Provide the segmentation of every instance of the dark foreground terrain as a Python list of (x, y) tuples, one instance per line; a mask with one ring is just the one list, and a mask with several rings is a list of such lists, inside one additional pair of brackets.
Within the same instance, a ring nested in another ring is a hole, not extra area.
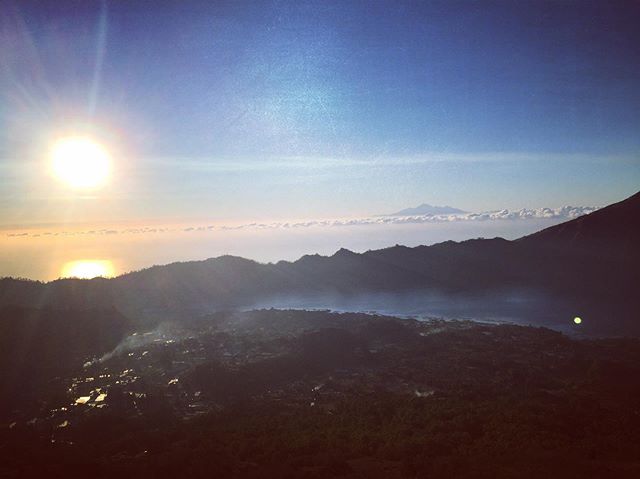
[[(69, 349), (39, 337), (36, 352), (25, 350), (21, 360), (43, 374), (15, 376), (17, 365), (6, 357), (1, 363), (4, 385), (0, 418), (0, 477), (343, 477), (348, 478), (393, 477), (532, 477), (640, 477), (640, 342), (636, 339), (576, 340), (543, 328), (458, 322), (400, 320), (381, 316), (319, 312), (264, 310), (245, 313), (220, 313), (182, 324), (162, 324), (150, 332), (133, 332), (122, 341), (103, 335), (102, 340), (69, 350), (63, 362), (55, 363), (56, 348)], [(96, 326), (89, 324), (87, 333), (94, 339)], [(48, 362), (39, 369), (34, 361)], [(120, 321), (122, 331), (131, 327)]]

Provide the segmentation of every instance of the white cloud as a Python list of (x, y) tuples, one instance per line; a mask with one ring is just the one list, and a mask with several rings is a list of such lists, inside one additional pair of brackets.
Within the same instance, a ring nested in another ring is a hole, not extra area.
[(464, 153), (448, 152), (428, 152), (412, 155), (373, 155), (356, 157), (338, 156), (284, 156), (276, 155), (256, 157), (167, 157), (145, 158), (137, 160), (141, 167), (156, 168), (163, 166), (174, 171), (178, 169), (197, 172), (213, 172), (217, 173), (250, 171), (289, 170), (296, 169), (311, 170), (361, 167), (365, 168), (376, 167), (396, 167), (437, 163), (489, 163), (502, 162), (506, 163), (543, 162), (577, 162), (604, 163), (637, 161), (636, 155), (596, 155), (568, 153), (504, 152)]
[(563, 206), (565, 207), (510, 210), (506, 209), (487, 212), (443, 215), (385, 216), (376, 216), (356, 218), (345, 218), (279, 222), (208, 225), (197, 225), (178, 227), (161, 226), (118, 229), (96, 229), (80, 231), (40, 231), (36, 232), (18, 231), (7, 232), (6, 236), (14, 238), (30, 238), (44, 236), (64, 236), (130, 234), (160, 234), (170, 232), (179, 232), (189, 234), (216, 231), (243, 230), (251, 229), (258, 230), (270, 230), (344, 227), (374, 225), (394, 225), (461, 222), (514, 221), (523, 221), (537, 219), (550, 219), (566, 221), (597, 211), (598, 207), (582, 206)]

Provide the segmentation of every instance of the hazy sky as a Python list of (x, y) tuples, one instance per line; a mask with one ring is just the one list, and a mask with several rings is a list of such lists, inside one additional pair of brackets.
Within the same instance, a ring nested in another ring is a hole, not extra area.
[[(640, 12), (637, 2), (547, 2), (249, 1), (245, 2), (3, 1), (0, 17), (0, 224), (212, 219), (276, 219), (378, 214), (422, 203), (447, 204), (472, 211), (506, 208), (607, 204), (636, 192), (640, 183)], [(113, 175), (108, 185), (97, 191), (79, 194), (55, 183), (44, 171), (47, 146), (55, 136), (71, 132), (87, 133), (102, 142), (113, 156)]]

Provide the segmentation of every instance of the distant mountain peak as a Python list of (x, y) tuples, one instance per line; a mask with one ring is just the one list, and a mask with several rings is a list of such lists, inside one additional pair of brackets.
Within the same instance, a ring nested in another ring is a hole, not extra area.
[(403, 216), (426, 215), (440, 215), (463, 214), (468, 212), (463, 210), (449, 206), (436, 206), (424, 203), (416, 207), (403, 209), (397, 212), (385, 215), (383, 216)]

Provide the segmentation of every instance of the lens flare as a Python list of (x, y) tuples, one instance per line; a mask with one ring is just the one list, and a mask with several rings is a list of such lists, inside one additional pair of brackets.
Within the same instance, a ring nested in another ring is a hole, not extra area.
[(111, 261), (107, 260), (78, 260), (76, 261), (71, 261), (64, 264), (60, 276), (63, 278), (67, 278), (90, 279), (98, 277), (111, 277), (115, 275), (115, 270)]
[(83, 189), (97, 188), (105, 184), (109, 178), (111, 167), (111, 160), (105, 148), (96, 142), (87, 137), (71, 136), (57, 140), (52, 146), (50, 156), (52, 173), (56, 178), (74, 188)]

